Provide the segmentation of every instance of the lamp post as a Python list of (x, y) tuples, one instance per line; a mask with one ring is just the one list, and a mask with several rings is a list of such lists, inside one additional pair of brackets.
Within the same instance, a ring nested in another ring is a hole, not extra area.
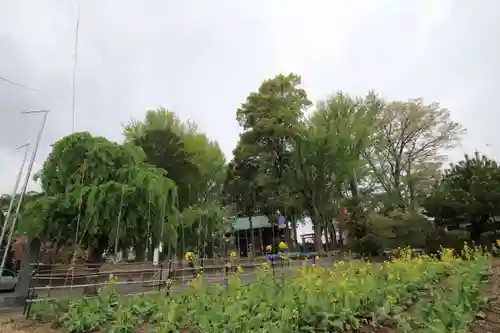
[(32, 111), (24, 111), (20, 114), (26, 114), (30, 115), (35, 114), (43, 114), (43, 118), (42, 123), (36, 138), (35, 145), (28, 167), (27, 173), (25, 177), (24, 183), (20, 194), (13, 220), (10, 226), (9, 234), (7, 239), (7, 243), (3, 255), (0, 267), (0, 277), (2, 276), (9, 248), (11, 243), (12, 237), (19, 214), (22, 201), (26, 192), (29, 180), (30, 179), (32, 170), (41, 139), (45, 126), (48, 114), (50, 110), (36, 110)]

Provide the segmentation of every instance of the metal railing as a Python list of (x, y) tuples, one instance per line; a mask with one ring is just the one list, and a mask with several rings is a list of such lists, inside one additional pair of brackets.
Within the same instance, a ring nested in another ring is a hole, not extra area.
[[(266, 262), (273, 271), (273, 276), (289, 276), (302, 265), (316, 263), (316, 253), (311, 253), (297, 258), (290, 257), (260, 258), (209, 259), (197, 260), (193, 267), (186, 261), (175, 261), (171, 260), (159, 263), (155, 265), (149, 262), (93, 265), (78, 265), (63, 267), (59, 265), (38, 265), (34, 271), (25, 306), (25, 312), (28, 316), (32, 304), (43, 301), (53, 301), (70, 297), (86, 297), (89, 289), (97, 290), (107, 285), (111, 274), (115, 279), (114, 284), (117, 292), (123, 296), (157, 293), (167, 288), (167, 294), (187, 289), (187, 282), (191, 281), (202, 271), (201, 277), (204, 283), (211, 285), (227, 283), (228, 276), (239, 266), (244, 270), (238, 274), (243, 283), (252, 283), (256, 277), (256, 269)], [(329, 260), (323, 261), (326, 266), (339, 258), (338, 253), (328, 253)]]

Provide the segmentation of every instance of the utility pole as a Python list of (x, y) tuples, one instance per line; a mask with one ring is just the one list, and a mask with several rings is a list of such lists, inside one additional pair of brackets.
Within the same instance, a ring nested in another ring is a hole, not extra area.
[(24, 111), (20, 114), (43, 114), (43, 120), (37, 136), (34, 149), (29, 163), (27, 172), (17, 205), (14, 217), (12, 222), (10, 226), (9, 234), (7, 240), (7, 242), (1, 263), (0, 268), (0, 277), (2, 276), (9, 248), (11, 244), (12, 237), (19, 214), (22, 201), (26, 192), (29, 180), (30, 180), (32, 170), (41, 139), (46, 123), (47, 117), (50, 110), (37, 110), (33, 111)]
[(12, 212), (14, 204), (15, 199), (24, 168), (27, 160), (30, 144), (31, 143), (27, 143), (25, 144), (20, 146), (15, 149), (18, 150), (25, 147), (26, 147), (24, 157), (19, 171), (15, 182), (14, 188), (12, 192), (11, 198), (2, 229), (0, 237), (0, 248), (3, 243), (5, 235), (6, 230), (10, 220), (10, 216)]

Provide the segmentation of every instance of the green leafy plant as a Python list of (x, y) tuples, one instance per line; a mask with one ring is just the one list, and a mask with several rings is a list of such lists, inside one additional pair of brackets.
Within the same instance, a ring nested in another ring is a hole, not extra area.
[(319, 258), (314, 266), (306, 264), (291, 275), (276, 280), (266, 263), (258, 270), (255, 283), (246, 284), (241, 281), (241, 274), (245, 274), (240, 266), (228, 279), (226, 285), (209, 285), (204, 283), (201, 274), (189, 282), (189, 288), (172, 296), (164, 294), (136, 296), (131, 298), (120, 298), (116, 292), (115, 280), (111, 278), (109, 283), (102, 289), (97, 297), (67, 300), (68, 307), (50, 308), (60, 312), (52, 316), (60, 326), (73, 333), (91, 332), (98, 329), (110, 333), (133, 333), (140, 327), (149, 327), (157, 332), (177, 332), (183, 329), (189, 332), (279, 332), (283, 333), (328, 331), (333, 332), (347, 332), (360, 329), (364, 326), (372, 327), (389, 326), (407, 332), (463, 332), (483, 303), (483, 299), (479, 291), (483, 273), (489, 264), (489, 255), (466, 247), (461, 256), (455, 256), (452, 250), (446, 249), (441, 251), (439, 257), (416, 255), (409, 249), (399, 250), (397, 256), (389, 261), (379, 264), (353, 260), (336, 262), (332, 267), (324, 268)]

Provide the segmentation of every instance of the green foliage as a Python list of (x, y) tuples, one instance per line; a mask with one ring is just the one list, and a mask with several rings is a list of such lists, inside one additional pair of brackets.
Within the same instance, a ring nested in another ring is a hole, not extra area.
[[(231, 161), (227, 164), (218, 144), (199, 131), (196, 123), (183, 120), (173, 112), (162, 108), (147, 111), (144, 119), (132, 121), (124, 127), (125, 145), (85, 133), (75, 133), (57, 142), (38, 176), (43, 192), (26, 203), (22, 218), (33, 223), (24, 223), (21, 231), (46, 237), (58, 243), (78, 242), (100, 251), (134, 247), (139, 254), (161, 242), (181, 255), (187, 251), (206, 253), (206, 246), (225, 243), (229, 214), (250, 216), (250, 229), (254, 229), (251, 217), (263, 213), (275, 224), (278, 215), (285, 215), (288, 221), (312, 220), (316, 237), (316, 251), (322, 251), (321, 236), (341, 235), (337, 246), (343, 246), (343, 235), (347, 230), (351, 246), (363, 252), (377, 253), (381, 248), (396, 246), (395, 240), (419, 247), (431, 239), (445, 239), (433, 225), (422, 225), (418, 213), (423, 200), (432, 191), (432, 185), (439, 177), (446, 150), (457, 145), (465, 129), (451, 119), (449, 111), (436, 103), (425, 103), (421, 98), (402, 101), (385, 100), (373, 92), (359, 98), (339, 91), (316, 103), (311, 113), (306, 112), (311, 105), (299, 75), (291, 73), (264, 80), (256, 91), (250, 93), (235, 113), (242, 130)], [(440, 226), (456, 226), (463, 222), (472, 222), (476, 227), (473, 238), (486, 229), (486, 220), (498, 213), (497, 176), (491, 171), (479, 173), (473, 181), (455, 181), (468, 172), (457, 169), (455, 178), (447, 174), (425, 202), (426, 210)], [(348, 207), (349, 216), (339, 216), (344, 207)], [(480, 170), (477, 165), (462, 168)], [(489, 189), (480, 194), (479, 188)]]
[(143, 241), (150, 236), (153, 244), (159, 244), (161, 235), (171, 239), (176, 236), (176, 209), (177, 193), (175, 183), (165, 176), (164, 172), (144, 163), (144, 156), (141, 151), (128, 144), (122, 145), (109, 141), (102, 137), (95, 137), (86, 132), (66, 136), (54, 144), (51, 152), (38, 175), (40, 180), (43, 192), (37, 199), (26, 203), (23, 218), (31, 228), (30, 232), (34, 235), (60, 243), (76, 242), (97, 252), (96, 256), (107, 250), (111, 252), (117, 247), (123, 249)]
[[(201, 277), (191, 282), (191, 288), (172, 297), (164, 295), (123, 298), (117, 295), (113, 280), (96, 298), (74, 299), (37, 306), (35, 314), (46, 316), (72, 333), (94, 331), (131, 333), (140, 329), (158, 332), (299, 332), (377, 330), (383, 325), (400, 332), (463, 332), (482, 302), (478, 292), (481, 277), (489, 257), (480, 251), (471, 251), (462, 241), (469, 238), (477, 242), (487, 231), (496, 236), (496, 226), (490, 221), (500, 214), (500, 172), (497, 162), (478, 154), (453, 165), (442, 175), (440, 170), (446, 159), (446, 150), (457, 146), (464, 130), (439, 103), (425, 103), (420, 98), (401, 101), (386, 100), (371, 92), (361, 98), (338, 92), (317, 103), (311, 113), (306, 113), (312, 104), (301, 84), (301, 77), (293, 73), (264, 80), (256, 91), (249, 94), (235, 114), (242, 130), (231, 161), (227, 164), (218, 144), (199, 131), (195, 122), (181, 120), (175, 113), (165, 109), (149, 110), (142, 121), (134, 120), (124, 127), (125, 144), (119, 144), (85, 132), (72, 134), (58, 141), (37, 176), (43, 191), (26, 196), (19, 232), (35, 235), (67, 247), (82, 245), (88, 249), (90, 261), (100, 259), (103, 253), (134, 247), (138, 256), (162, 242), (171, 254), (181, 255), (188, 251), (198, 258), (216, 255), (206, 250), (226, 248), (231, 225), (229, 216), (246, 215), (254, 238), (252, 217), (263, 213), (275, 224), (278, 214), (293, 222), (308, 217), (313, 221), (317, 252), (323, 251), (322, 236), (333, 238), (348, 234), (348, 247), (356, 253), (377, 255), (386, 249), (409, 246), (437, 252), (440, 245), (463, 250), (463, 260), (453, 257), (452, 250), (442, 250), (440, 260), (427, 256), (412, 257), (408, 251), (379, 267), (363, 262), (339, 262), (331, 269), (304, 267), (290, 277), (279, 279), (265, 267), (254, 284), (244, 285), (237, 275), (230, 277), (227, 286), (213, 288), (201, 283)], [(10, 198), (4, 196), (0, 199), (1, 219)], [(340, 216), (343, 207), (348, 207), (348, 216)], [(427, 216), (420, 215), (422, 205)]]
[(201, 251), (207, 247), (208, 243), (214, 244), (221, 235), (220, 229), (224, 228), (223, 223), (228, 208), (221, 206), (221, 194), (225, 173), (225, 161), (224, 156), (217, 143), (209, 140), (205, 134), (198, 132), (196, 124), (192, 122), (184, 122), (172, 112), (165, 109), (148, 110), (145, 119), (141, 122), (133, 121), (123, 129), (127, 141), (142, 149), (145, 154), (148, 163), (165, 171), (169, 178), (173, 180), (177, 186), (179, 210), (181, 214), (178, 232), (177, 246), (180, 250), (178, 255), (188, 251)]
[(224, 186), (224, 190), (226, 194), (226, 201), (230, 204), (234, 204), (239, 212), (247, 216), (253, 216), (258, 210), (258, 203), (261, 198), (262, 186), (263, 185), (259, 178), (259, 161), (246, 151), (242, 145), (238, 145), (234, 152), (234, 159), (228, 164), (226, 180)]
[[(293, 191), (286, 175), (290, 172), (291, 152), (296, 143), (305, 109), (311, 104), (304, 89), (300, 88), (301, 77), (293, 73), (286, 76), (281, 74), (262, 83), (257, 92), (250, 93), (245, 101), (237, 111), (237, 118), (244, 131), (240, 136), (240, 140), (234, 152), (234, 157), (228, 167), (225, 185), (226, 200), (235, 206), (238, 213), (250, 217), (250, 229), (253, 230), (251, 217), (257, 212), (265, 214), (269, 217), (272, 223), (276, 223), (276, 211), (289, 216), (287, 210), (296, 215), (300, 214), (297, 209), (289, 209), (292, 202)], [(255, 233), (251, 232), (252, 238)]]
[(191, 179), (200, 179), (200, 173), (197, 167), (192, 160), (192, 154), (186, 151), (183, 143), (180, 137), (169, 129), (159, 129), (145, 132), (143, 136), (134, 139), (133, 143), (142, 148), (146, 155), (148, 163), (162, 169), (164, 169), (169, 177), (174, 180), (178, 188), (179, 209), (183, 209), (191, 203)]
[[(258, 91), (250, 94), (237, 112), (237, 118), (243, 130), (232, 160), (228, 167), (225, 185), (226, 200), (234, 205), (240, 214), (250, 216), (257, 212), (265, 214), (272, 218), (276, 211), (299, 218), (305, 216), (311, 217), (318, 241), (325, 229), (335, 229), (332, 221), (337, 218), (342, 207), (348, 205), (352, 224), (346, 225), (350, 230), (349, 236), (355, 240), (380, 238), (373, 232), (373, 223), (367, 221), (366, 215), (376, 210), (386, 215), (394, 210), (409, 212), (416, 217), (418, 206), (429, 191), (432, 183), (439, 175), (444, 150), (456, 145), (464, 131), (460, 124), (452, 121), (448, 111), (436, 103), (425, 104), (420, 98), (407, 101), (388, 101), (371, 92), (362, 98), (354, 98), (344, 93), (339, 92), (316, 104), (314, 112), (307, 117), (304, 112), (310, 104), (305, 91), (299, 87), (301, 80), (299, 76), (292, 74), (287, 76), (279, 75), (262, 83)], [(322, 250), (321, 243), (317, 241), (316, 251)], [(407, 224), (395, 219), (404, 229)], [(388, 243), (380, 239), (374, 243)]]
[(376, 100), (374, 95), (370, 94), (366, 98), (356, 100), (340, 92), (322, 102), (318, 103), (317, 109), (304, 124), (292, 156), (292, 168), (294, 176), (294, 190), (301, 194), (304, 209), (313, 221), (318, 240), (322, 228), (333, 227), (331, 220), (339, 215), (340, 203), (345, 201), (346, 186), (352, 179), (354, 173), (360, 169), (359, 154), (365, 149), (369, 135), (372, 130), (373, 120), (378, 109), (372, 106)]
[(370, 255), (380, 255), (385, 250), (409, 246), (414, 248), (434, 250), (431, 243), (438, 240), (433, 237), (434, 228), (431, 222), (424, 216), (397, 211), (393, 211), (385, 215), (373, 212), (366, 215), (366, 221), (363, 222), (366, 229), (361, 237), (357, 238), (352, 238), (349, 247), (353, 252)]
[(381, 101), (375, 123), (375, 132), (370, 136), (371, 144), (362, 154), (374, 191), (383, 191), (383, 203), (388, 209), (397, 208), (416, 210), (419, 203), (425, 197), (433, 183), (439, 177), (441, 164), (446, 160), (446, 150), (456, 147), (465, 131), (461, 125), (451, 119), (449, 110), (441, 107), (439, 103), (426, 103), (421, 99), (411, 99), (407, 101)]
[(82, 333), (98, 328), (103, 332), (115, 332), (132, 333), (142, 328), (161, 333), (185, 331), (192, 332), (280, 332), (284, 333), (307, 332), (345, 332), (363, 330), (375, 330), (386, 327), (405, 332), (429, 332), (429, 327), (433, 327), (435, 333), (461, 332), (484, 302), (479, 291), (481, 279), (488, 267), (489, 256), (467, 248), (462, 254), (465, 259), (455, 258), (450, 250), (442, 250), (441, 260), (426, 256), (413, 257), (409, 250), (403, 250), (399, 257), (379, 265), (358, 261), (338, 262), (329, 268), (304, 266), (290, 278), (276, 278), (266, 264), (259, 273), (255, 283), (243, 284), (239, 277), (241, 270), (228, 278), (227, 285), (206, 285), (201, 275), (189, 283), (189, 289), (168, 296), (164, 294), (137, 296), (119, 299), (114, 288), (114, 279), (95, 299), (72, 299), (48, 312), (49, 306), (41, 304), (31, 311), (41, 319), (45, 316), (72, 333)]
[(244, 131), (240, 136), (240, 141), (235, 151), (229, 174), (232, 183), (227, 189), (231, 197), (237, 198), (237, 206), (242, 213), (247, 214), (251, 211), (260, 211), (270, 215), (279, 210), (283, 213), (285, 209), (283, 202), (283, 196), (287, 196), (290, 191), (288, 184), (284, 180), (290, 166), (290, 153), (294, 146), (305, 110), (311, 103), (307, 98), (306, 91), (299, 87), (301, 83), (301, 78), (295, 74), (281, 75), (264, 81), (257, 92), (252, 92), (237, 111), (237, 118)]
[(474, 241), (478, 241), (481, 234), (486, 231), (490, 219), (500, 214), (500, 168), (496, 161), (490, 159), (483, 155), (476, 153), (473, 157), (465, 156), (464, 160), (452, 165), (445, 172), (443, 177), (425, 201), (424, 206), (427, 215), (433, 217), (438, 225), (446, 226), (450, 229), (455, 228), (465, 228), (471, 232), (471, 237)]
[(211, 196), (218, 196), (224, 179), (224, 170), (225, 158), (217, 143), (208, 139), (205, 134), (198, 132), (196, 124), (192, 122), (183, 122), (172, 112), (165, 109), (148, 110), (143, 122), (133, 121), (123, 129), (127, 142), (133, 143), (145, 152), (148, 163), (165, 170), (169, 176), (178, 184), (180, 205), (181, 209), (191, 204), (206, 200)]

